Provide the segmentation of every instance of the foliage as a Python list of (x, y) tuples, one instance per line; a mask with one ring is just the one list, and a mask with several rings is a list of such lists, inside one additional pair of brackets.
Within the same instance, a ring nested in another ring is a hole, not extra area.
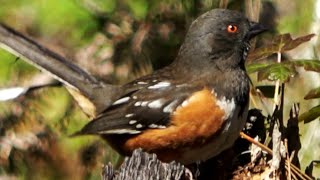
[[(266, 80), (275, 81), (279, 80), (281, 82), (288, 82), (290, 78), (292, 78), (299, 72), (295, 69), (298, 67), (303, 67), (307, 71), (312, 71), (320, 73), (320, 60), (308, 59), (310, 60), (295, 60), (283, 62), (269, 63), (271, 62), (261, 63), (252, 63), (247, 66), (248, 73), (252, 73), (257, 72), (258, 81)], [(268, 44), (263, 47), (257, 48), (254, 52), (249, 55), (248, 60), (253, 60), (258, 61), (269, 57), (277, 53), (283, 53), (291, 50), (306, 42), (310, 41), (315, 35), (311, 34), (304, 36), (299, 37), (295, 39), (292, 39), (290, 34), (284, 34), (282, 35), (278, 35), (272, 39), (270, 44)], [(312, 108), (307, 112), (301, 115), (300, 120), (304, 120), (305, 124), (319, 117), (320, 115), (319, 106)], [(320, 97), (320, 88), (317, 88), (310, 91), (305, 97), (306, 100)]]
[(304, 98), (305, 99), (307, 100), (316, 98), (320, 98), (320, 87), (310, 90)]
[(255, 61), (266, 58), (274, 54), (275, 53), (279, 53), (277, 52), (283, 53), (287, 51), (289, 51), (297, 47), (302, 43), (310, 41), (311, 38), (315, 36), (314, 34), (310, 34), (305, 36), (299, 37), (293, 40), (290, 34), (287, 33), (287, 34), (278, 35), (272, 39), (271, 43), (269, 43), (265, 45), (262, 47), (260, 47), (253, 52), (254, 53), (249, 54), (247, 61), (248, 59), (248, 61), (255, 60)]
[[(188, 0), (178, 1), (174, 0), (158, 1), (137, 0), (139, 1), (85, 0), (70, 1), (66, 0), (16, 0), (10, 1), (0, 0), (0, 21), (5, 23), (30, 36), (37, 41), (67, 57), (70, 57), (83, 67), (108, 82), (124, 82), (169, 64), (173, 60), (182, 41), (187, 27), (194, 17), (209, 9), (217, 7), (220, 1), (216, 0), (210, 1), (205, 0), (201, 1)], [(116, 163), (120, 157), (105, 145), (100, 139), (92, 137), (69, 138), (69, 135), (78, 130), (89, 120), (73, 102), (67, 92), (61, 88), (47, 88), (39, 91), (35, 91), (12, 102), (0, 103), (0, 144), (6, 140), (12, 146), (0, 149), (0, 175), (6, 174), (23, 178), (41, 178), (45, 177), (49, 179), (70, 178), (99, 179), (100, 169), (99, 163), (105, 163), (109, 161)], [(311, 34), (295, 38), (288, 33), (275, 36), (263, 46), (259, 46), (249, 54), (246, 68), (251, 77), (257, 77), (258, 82), (253, 84), (263, 84), (252, 91), (254, 96), (258, 98), (269, 107), (273, 106), (274, 102), (269, 100), (276, 94), (282, 96), (276, 88), (290, 89), (293, 83), (301, 83), (299, 77), (309, 71), (320, 74), (320, 61), (315, 57), (308, 59), (296, 59), (284, 58), (279, 62), (275, 62), (274, 57), (280, 54), (284, 57), (287, 52), (297, 50), (301, 44), (308, 43), (315, 35)], [(34, 82), (39, 71), (12, 55), (0, 50), (0, 87), (21, 86), (28, 86)], [(279, 31), (307, 33), (309, 26), (312, 21), (310, 8), (314, 6), (310, 0), (304, 1), (295, 0), (299, 12), (303, 12), (301, 18), (297, 18), (297, 14), (287, 17), (280, 17)], [(306, 93), (302, 87), (295, 90), (294, 96), (304, 96), (308, 105), (298, 119), (306, 123), (313, 122), (319, 115), (320, 110), (319, 105), (311, 105), (310, 101), (320, 97), (320, 87), (316, 87)], [(247, 8), (242, 1), (229, 1), (228, 7), (243, 10)], [(264, 113), (270, 116), (277, 113), (271, 113), (260, 107)], [(283, 94), (285, 100), (291, 98), (287, 93)], [(306, 161), (313, 160), (310, 152)], [(286, 3), (278, 3), (277, 6), (286, 6)], [(279, 108), (282, 114), (290, 114)], [(262, 17), (261, 21), (268, 19)]]

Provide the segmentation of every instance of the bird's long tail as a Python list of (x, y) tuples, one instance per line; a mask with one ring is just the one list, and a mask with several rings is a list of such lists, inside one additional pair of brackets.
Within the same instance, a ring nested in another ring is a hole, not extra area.
[(111, 104), (115, 97), (116, 92), (121, 89), (117, 86), (107, 84), (97, 79), (70, 61), (46, 48), (29, 38), (6, 26), (0, 23), (0, 46), (6, 50), (20, 57), (40, 69), (48, 72), (55, 78), (65, 84), (69, 91), (75, 98), (85, 112), (91, 116), (94, 116), (102, 111)]

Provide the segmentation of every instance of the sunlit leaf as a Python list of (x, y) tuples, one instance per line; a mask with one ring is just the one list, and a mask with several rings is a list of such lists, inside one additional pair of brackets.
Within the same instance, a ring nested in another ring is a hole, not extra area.
[(271, 44), (268, 44), (260, 48), (255, 49), (252, 53), (250, 53), (247, 59), (248, 61), (257, 60), (263, 59), (272, 55), (278, 52), (283, 52), (291, 50), (295, 48), (301, 44), (306, 42), (310, 41), (311, 38), (315, 36), (315, 34), (311, 34), (304, 36), (299, 37), (295, 39), (292, 39), (291, 35), (288, 33), (286, 34), (282, 34), (275, 37), (273, 39), (271, 42)]
[(285, 82), (289, 80), (289, 78), (290, 78), (297, 74), (297, 73), (294, 66), (292, 64), (282, 63), (276, 63), (269, 65), (264, 68), (258, 72), (258, 80), (260, 81), (268, 79), (269, 80), (273, 81), (280, 80), (281, 82)]
[(305, 70), (311, 71), (320, 72), (320, 60), (297, 60), (295, 61), (291, 61), (291, 63), (295, 64), (293, 65), (304, 67)]
[(253, 63), (246, 65), (246, 69), (247, 73), (250, 73), (248, 74), (253, 73), (259, 71), (264, 68), (268, 66), (270, 64), (262, 63)]
[(148, 12), (148, 1), (144, 0), (137, 0), (135, 1), (128, 1), (128, 5), (129, 5), (131, 11), (132, 11), (134, 15), (137, 19), (141, 19), (145, 18)]
[(320, 105), (317, 106), (312, 108), (308, 111), (304, 113), (299, 116), (299, 121), (304, 121), (304, 123), (308, 123), (314, 120), (319, 117), (320, 117)]
[(310, 90), (304, 98), (304, 99), (308, 100), (311, 99), (320, 98), (320, 87)]

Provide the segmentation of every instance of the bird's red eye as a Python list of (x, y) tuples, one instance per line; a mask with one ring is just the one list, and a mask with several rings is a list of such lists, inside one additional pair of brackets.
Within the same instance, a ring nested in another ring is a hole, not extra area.
[(238, 29), (238, 27), (234, 25), (228, 25), (227, 28), (228, 33), (236, 33)]

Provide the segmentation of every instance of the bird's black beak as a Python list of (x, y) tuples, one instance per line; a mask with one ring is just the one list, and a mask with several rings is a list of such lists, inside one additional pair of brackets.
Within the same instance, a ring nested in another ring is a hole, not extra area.
[(250, 22), (249, 32), (247, 33), (246, 38), (248, 40), (249, 40), (256, 36), (257, 35), (262, 33), (268, 30), (266, 27), (261, 24), (254, 22)]

